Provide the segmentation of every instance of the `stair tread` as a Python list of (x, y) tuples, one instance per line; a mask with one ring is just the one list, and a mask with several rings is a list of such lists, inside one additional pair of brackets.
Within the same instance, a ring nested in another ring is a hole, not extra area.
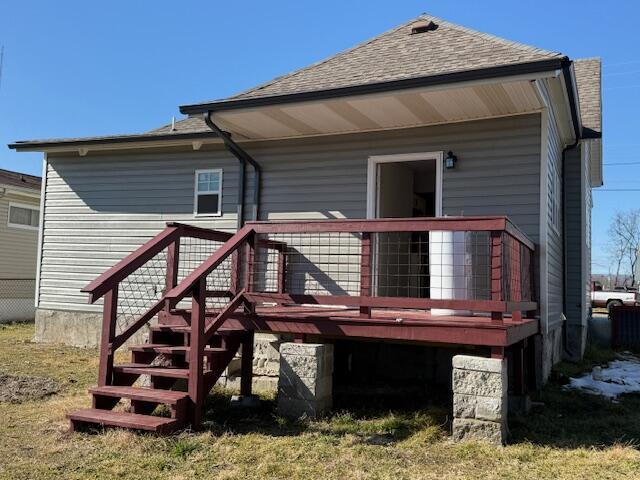
[[(132, 351), (150, 352), (165, 353), (175, 353), (188, 352), (191, 347), (182, 345), (158, 344), (152, 344), (148, 344), (132, 345), (127, 348)], [(224, 348), (218, 347), (205, 347), (205, 353), (218, 353), (227, 352), (228, 350)]]
[(96, 409), (92, 408), (84, 408), (68, 413), (67, 416), (70, 420), (97, 424), (154, 431), (165, 430), (176, 427), (179, 424), (177, 419), (124, 412), (117, 412), (109, 410)]
[[(151, 327), (151, 331), (160, 331), (183, 332), (190, 332), (192, 328), (188, 325), (162, 325), (158, 324)], [(242, 329), (224, 328), (225, 327), (217, 329), (215, 333), (221, 335), (230, 335), (246, 333), (247, 331)]]
[(123, 373), (144, 374), (155, 376), (178, 378), (188, 378), (189, 374), (189, 370), (185, 368), (155, 366), (147, 364), (130, 363), (126, 364), (122, 364), (114, 365), (114, 371)]
[(128, 398), (136, 400), (149, 401), (156, 401), (164, 403), (169, 403), (173, 404), (189, 396), (187, 392), (147, 388), (124, 386), (97, 386), (89, 389), (89, 392), (93, 394)]

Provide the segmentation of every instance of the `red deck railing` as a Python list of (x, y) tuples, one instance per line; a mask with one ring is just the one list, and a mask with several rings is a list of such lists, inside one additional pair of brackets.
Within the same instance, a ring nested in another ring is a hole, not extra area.
[(499, 324), (509, 314), (512, 322), (534, 314), (537, 308), (534, 284), (534, 244), (505, 217), (447, 217), (397, 219), (251, 222), (234, 234), (170, 223), (165, 230), (85, 287), (92, 303), (104, 297), (99, 385), (109, 385), (112, 373), (114, 352), (150, 320), (170, 316), (172, 311), (185, 307), (189, 315), (191, 345), (189, 353), (189, 391), (200, 400), (202, 352), (211, 337), (240, 307), (251, 314), (257, 306), (310, 304), (358, 308), (362, 317), (371, 318), (375, 309), (403, 310), (448, 309), (469, 311), (489, 316)]
[[(362, 315), (370, 317), (372, 308), (406, 309), (450, 309), (489, 313), (498, 322), (509, 312), (514, 320), (520, 319), (523, 312), (531, 314), (536, 310), (533, 268), (534, 244), (505, 217), (448, 218), (308, 221), (304, 222), (265, 222), (251, 223), (246, 227), (254, 232), (258, 241), (248, 262), (250, 275), (244, 296), (252, 302), (272, 302), (282, 304), (311, 304), (359, 307)], [(273, 241), (286, 245), (276, 256), (260, 246)]]

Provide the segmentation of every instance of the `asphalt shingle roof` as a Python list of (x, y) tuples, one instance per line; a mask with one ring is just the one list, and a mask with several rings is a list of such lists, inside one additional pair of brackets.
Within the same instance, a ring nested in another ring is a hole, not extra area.
[(574, 67), (578, 92), (580, 108), (580, 113), (582, 120), (583, 127), (588, 128), (598, 133), (602, 133), (601, 89), (601, 60), (598, 58), (587, 58), (585, 59), (579, 59), (574, 62)]
[[(241, 99), (303, 92), (437, 75), (515, 64), (562, 58), (563, 54), (548, 51), (507, 40), (451, 23), (430, 15), (425, 14), (334, 56), (278, 78), (229, 98)], [(423, 33), (411, 34), (412, 28), (417, 22), (434, 22), (438, 28)]]
[(189, 117), (175, 122), (175, 130), (171, 129), (172, 125), (171, 123), (164, 125), (161, 127), (146, 132), (147, 135), (162, 135), (174, 133), (190, 133), (211, 132), (204, 121), (199, 117)]

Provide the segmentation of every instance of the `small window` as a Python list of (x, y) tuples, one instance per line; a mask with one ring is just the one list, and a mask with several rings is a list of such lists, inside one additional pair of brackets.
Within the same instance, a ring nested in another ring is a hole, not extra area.
[(221, 215), (222, 196), (222, 169), (214, 169), (212, 170), (196, 170), (195, 177), (194, 215), (198, 216), (217, 216)]
[(37, 230), (39, 225), (39, 209), (31, 207), (27, 205), (11, 204), (9, 205), (8, 224), (9, 227), (30, 229)]

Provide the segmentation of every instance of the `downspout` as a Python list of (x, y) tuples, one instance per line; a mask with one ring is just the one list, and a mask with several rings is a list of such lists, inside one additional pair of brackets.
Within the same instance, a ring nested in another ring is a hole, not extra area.
[[(568, 283), (567, 279), (568, 273), (567, 254), (568, 250), (567, 231), (567, 223), (566, 206), (567, 202), (566, 193), (566, 153), (570, 150), (575, 149), (579, 144), (581, 131), (577, 116), (577, 105), (575, 101), (575, 96), (572, 88), (573, 84), (570, 69), (572, 61), (563, 62), (562, 70), (570, 104), (575, 137), (575, 141), (563, 149), (561, 157), (562, 165), (561, 169), (562, 175), (562, 213), (563, 217), (562, 226), (563, 250), (562, 260), (563, 274), (563, 312), (567, 313), (567, 301)], [(573, 352), (570, 351), (568, 344), (567, 319), (563, 324), (563, 348), (564, 352), (570, 359), (574, 358)]]
[(222, 139), (226, 148), (240, 161), (240, 170), (238, 194), (238, 230), (244, 225), (244, 205), (245, 179), (245, 168), (247, 162), (254, 168), (253, 213), (252, 218), (259, 221), (259, 207), (261, 188), (261, 179), (262, 173), (261, 166), (244, 150), (232, 139), (229, 133), (222, 130), (211, 120), (211, 111), (204, 113), (203, 118), (208, 127)]

